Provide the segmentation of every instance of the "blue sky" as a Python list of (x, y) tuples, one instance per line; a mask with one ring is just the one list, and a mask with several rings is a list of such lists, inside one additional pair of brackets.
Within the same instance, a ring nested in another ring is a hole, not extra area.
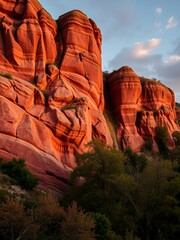
[(101, 31), (103, 39), (102, 52), (103, 70), (111, 71), (119, 68), (125, 65), (132, 67), (135, 72), (140, 76), (144, 76), (150, 78), (155, 78), (170, 87), (175, 93), (177, 102), (180, 102), (180, 0), (52, 0), (50, 1), (44, 0), (39, 1), (42, 5), (52, 16), (55, 19), (66, 12), (74, 9), (78, 9), (84, 12), (88, 17), (93, 19)]

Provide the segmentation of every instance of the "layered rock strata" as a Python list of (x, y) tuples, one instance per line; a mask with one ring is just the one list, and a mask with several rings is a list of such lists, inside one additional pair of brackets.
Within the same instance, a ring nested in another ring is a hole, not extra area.
[(56, 22), (51, 17), (36, 0), (1, 0), (0, 5), (0, 115), (0, 156), (7, 160), (17, 157), (25, 158), (27, 166), (39, 179), (39, 187), (44, 190), (49, 190), (54, 193), (59, 194), (68, 187), (67, 181), (72, 170), (76, 167), (75, 154), (89, 151), (87, 144), (95, 137), (102, 141), (109, 146), (122, 146), (124, 150), (128, 145), (134, 150), (139, 151), (150, 137), (153, 141), (153, 149), (158, 151), (155, 133), (156, 126), (167, 126), (169, 137), (168, 147), (174, 147), (172, 133), (179, 130), (176, 119), (174, 95), (172, 91), (158, 82), (140, 79), (130, 67), (124, 67), (108, 75), (108, 91), (112, 108), (109, 114), (114, 113), (118, 127), (117, 135), (118, 144), (112, 122), (107, 124), (103, 115), (104, 107), (104, 98), (101, 59), (101, 45), (102, 39), (100, 31), (94, 22), (77, 9), (60, 16)]
[(152, 139), (153, 143), (153, 150), (158, 152), (158, 147), (156, 141), (156, 127), (162, 127), (166, 126), (168, 131), (169, 138), (168, 143), (169, 148), (174, 148), (174, 142), (172, 136), (172, 132), (180, 130), (176, 120), (175, 99), (173, 91), (157, 81), (143, 78), (139, 78), (130, 67), (125, 66), (116, 71), (108, 75), (108, 82), (110, 90), (110, 97), (112, 101), (113, 112), (114, 112), (118, 126), (118, 135), (119, 143), (124, 150), (129, 145), (133, 150), (138, 151), (143, 147), (145, 143)]
[(22, 157), (26, 159), (26, 163), (29, 168), (40, 180), (39, 186), (45, 190), (49, 189), (53, 192), (60, 193), (67, 187), (67, 181), (69, 174), (75, 166), (75, 153), (87, 151), (86, 144), (91, 141), (93, 137), (97, 137), (108, 145), (112, 146), (112, 141), (110, 133), (103, 115), (104, 103), (102, 74), (101, 67), (101, 34), (95, 23), (84, 14), (77, 10), (67, 13), (62, 16), (55, 22), (36, 0), (24, 0), (12, 1), (1, 1), (0, 6), (0, 22), (1, 26), (0, 37), (0, 110), (1, 114), (0, 123), (0, 156), (10, 160), (13, 157)]

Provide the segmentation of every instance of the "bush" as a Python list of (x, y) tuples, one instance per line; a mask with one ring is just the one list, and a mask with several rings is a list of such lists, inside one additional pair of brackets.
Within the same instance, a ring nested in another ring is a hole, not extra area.
[(0, 189), (0, 204), (5, 203), (7, 201), (8, 197), (8, 192), (6, 190)]
[(12, 161), (4, 163), (1, 163), (0, 167), (1, 167), (2, 172), (12, 178), (23, 188), (27, 190), (31, 190), (36, 187), (36, 186), (38, 182), (36, 177), (34, 177), (26, 167), (25, 164), (25, 160), (20, 158), (20, 159), (13, 158)]
[(109, 219), (104, 215), (100, 213), (96, 212), (93, 212), (89, 214), (93, 217), (93, 218), (95, 222), (95, 226), (94, 233), (95, 231), (96, 240), (101, 240), (101, 239), (105, 240), (109, 240), (113, 234), (111, 227), (112, 224), (111, 223)]
[(139, 155), (135, 152), (132, 151), (130, 147), (128, 147), (125, 152), (126, 159), (125, 164), (125, 168), (127, 173), (134, 176), (137, 175), (143, 171), (147, 164), (147, 160), (145, 156), (143, 155)]
[(156, 127), (155, 132), (155, 136), (156, 136), (155, 138), (159, 148), (159, 150), (163, 157), (167, 157), (169, 153), (169, 150), (167, 146), (168, 134), (168, 132), (167, 127)]

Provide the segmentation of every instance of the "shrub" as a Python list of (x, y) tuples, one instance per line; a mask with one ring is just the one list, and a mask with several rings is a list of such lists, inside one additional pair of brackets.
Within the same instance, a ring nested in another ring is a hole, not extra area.
[(21, 203), (17, 202), (12, 199), (8, 199), (7, 202), (0, 205), (0, 234), (1, 240), (16, 239), (18, 240), (23, 239), (30, 240), (37, 239), (36, 237), (37, 229), (38, 231), (38, 226), (32, 223), (32, 216), (30, 212), (27, 215), (27, 213), (24, 208), (24, 207)]
[(25, 164), (25, 160), (20, 158), (20, 159), (13, 158), (12, 161), (4, 163), (1, 163), (1, 169), (3, 173), (8, 175), (10, 177), (17, 181), (18, 184), (23, 188), (27, 190), (31, 190), (36, 187), (36, 186), (38, 182), (36, 177), (34, 177), (26, 167)]
[(78, 203), (73, 202), (63, 213), (63, 220), (61, 224), (60, 225), (60, 234), (61, 238), (59, 239), (68, 240), (95, 240), (95, 237), (93, 232), (94, 224), (93, 218), (86, 213), (81, 209), (78, 209), (77, 204)]
[(132, 151), (130, 147), (128, 147), (125, 152), (126, 159), (125, 164), (125, 168), (127, 173), (134, 176), (137, 175), (143, 171), (147, 164), (147, 160), (145, 156), (143, 155), (139, 155), (135, 152)]
[(5, 203), (7, 201), (8, 197), (8, 192), (6, 190), (0, 189), (0, 204)]
[(96, 212), (92, 212), (90, 215), (92, 216), (95, 222), (95, 226), (94, 233), (95, 231), (96, 240), (101, 240), (101, 239), (105, 240), (109, 240), (111, 236), (112, 234), (113, 236), (113, 233), (111, 229), (111, 225), (112, 225), (108, 218), (104, 215), (100, 213)]
[(168, 131), (166, 126), (164, 127), (156, 127), (155, 132), (155, 136), (156, 136), (155, 138), (159, 148), (160, 153), (165, 157), (167, 157), (169, 153), (169, 150), (167, 146), (168, 135)]

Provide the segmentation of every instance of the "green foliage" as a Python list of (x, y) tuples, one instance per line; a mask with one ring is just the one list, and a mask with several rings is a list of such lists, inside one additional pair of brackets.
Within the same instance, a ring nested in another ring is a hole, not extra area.
[(77, 204), (74, 203), (66, 209), (59, 206), (58, 200), (54, 197), (49, 194), (47, 195), (40, 195), (35, 198), (33, 206), (30, 208), (26, 208), (22, 203), (9, 199), (4, 203), (0, 204), (0, 239), (3, 240), (13, 239), (20, 240), (57, 240), (61, 239), (66, 240), (95, 240), (93, 231), (94, 225), (94, 221), (92, 217), (85, 213), (80, 209), (77, 208)]
[(169, 150), (167, 146), (168, 134), (168, 132), (167, 127), (156, 127), (155, 132), (155, 138), (159, 148), (159, 150), (162, 155), (162, 156), (167, 157), (169, 153)]
[[(67, 240), (131, 240), (178, 240), (180, 233), (180, 162), (179, 158), (180, 148), (178, 147), (169, 154), (172, 161), (158, 158), (149, 161), (143, 156), (133, 152), (129, 147), (124, 154), (114, 149), (108, 149), (101, 143), (95, 140), (89, 144), (91, 150), (84, 154), (77, 155), (77, 168), (73, 171), (71, 179), (72, 188), (65, 194), (62, 202), (66, 208), (63, 208), (59, 203), (58, 199), (49, 194), (48, 195), (40, 194), (36, 195), (31, 199), (22, 203), (19, 203), (7, 197), (6, 192), (0, 191), (0, 236), (1, 240), (8, 239), (60, 240), (58, 239)], [(0, 161), (0, 167), (2, 167), (4, 163)]]
[(95, 222), (95, 226), (94, 233), (95, 231), (96, 240), (101, 240), (101, 239), (105, 240), (109, 240), (113, 234), (111, 227), (111, 223), (108, 218), (104, 215), (99, 213), (91, 213), (90, 215), (92, 216)]
[(135, 235), (131, 232), (127, 231), (124, 238), (122, 239), (125, 240), (140, 240), (137, 236), (133, 236)]
[(8, 162), (1, 163), (1, 165), (0, 166), (3, 173), (6, 174), (13, 179), (16, 180), (19, 185), (23, 188), (27, 190), (30, 190), (37, 186), (37, 178), (32, 175), (26, 167), (25, 164), (25, 160), (20, 158), (20, 159), (13, 158), (12, 161)]
[[(70, 192), (65, 194), (64, 200), (66, 203), (76, 200), (79, 206), (83, 207), (87, 211), (95, 212), (93, 214), (95, 221), (95, 229), (96, 239), (124, 239), (163, 240), (178, 240), (180, 232), (180, 175), (175, 166), (176, 162), (167, 160), (155, 159), (150, 162), (143, 156), (133, 152), (130, 148), (127, 149), (124, 156), (119, 152), (120, 156), (114, 149), (107, 149), (100, 143), (96, 141), (91, 143), (92, 151), (78, 156), (77, 160), (78, 166), (72, 174), (72, 188)], [(160, 133), (158, 137), (166, 136), (165, 130), (160, 129)]]
[(143, 147), (142, 151), (145, 150), (152, 151), (153, 144), (153, 140), (152, 137), (150, 137), (145, 140), (145, 145)]
[(147, 164), (147, 160), (145, 156), (143, 155), (139, 155), (135, 152), (132, 151), (130, 147), (128, 147), (125, 152), (126, 159), (125, 163), (125, 167), (128, 174), (131, 175), (136, 176), (143, 171)]
[[(71, 202), (73, 200), (77, 201), (82, 207), (89, 211), (101, 211), (101, 209), (108, 210), (111, 204), (111, 198), (114, 193), (113, 189), (116, 184), (116, 179), (119, 175), (124, 169), (123, 165), (124, 157), (122, 153), (114, 149), (111, 150), (104, 147), (102, 143), (101, 143), (96, 140), (89, 144), (93, 151), (91, 151), (81, 155), (77, 155), (77, 163), (78, 167), (73, 171), (71, 178), (72, 183), (75, 187), (65, 194), (63, 202), (66, 204)], [(77, 186), (77, 181), (84, 182), (81, 186)]]
[(7, 190), (0, 189), (0, 204), (5, 203), (7, 201), (8, 197), (9, 194), (8, 194)]
[(169, 156), (169, 160), (170, 158), (172, 162), (174, 167), (174, 170), (180, 173), (180, 146), (177, 146), (175, 149), (171, 150)]

